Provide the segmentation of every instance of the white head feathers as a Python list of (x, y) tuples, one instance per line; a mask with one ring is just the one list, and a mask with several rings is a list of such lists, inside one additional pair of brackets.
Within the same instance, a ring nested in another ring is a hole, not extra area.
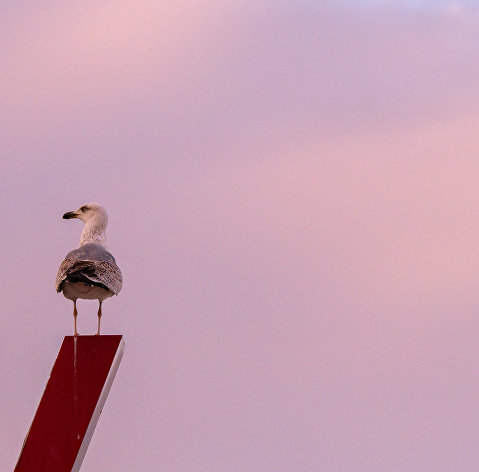
[(81, 235), (79, 246), (80, 247), (86, 244), (91, 243), (107, 248), (106, 239), (106, 228), (108, 224), (108, 216), (106, 211), (102, 206), (97, 203), (92, 202), (84, 205), (77, 210), (65, 213), (62, 218), (66, 219), (77, 218), (83, 221), (85, 225)]

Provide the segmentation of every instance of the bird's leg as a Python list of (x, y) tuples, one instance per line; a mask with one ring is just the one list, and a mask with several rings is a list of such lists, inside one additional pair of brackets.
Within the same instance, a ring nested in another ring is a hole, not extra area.
[(76, 300), (74, 300), (74, 309), (73, 313), (74, 319), (74, 336), (78, 336), (77, 327), (77, 316), (78, 314), (76, 304)]
[(99, 301), (98, 318), (98, 327), (96, 335), (100, 335), (100, 322), (102, 314), (102, 308), (101, 310), (102, 305), (102, 301)]

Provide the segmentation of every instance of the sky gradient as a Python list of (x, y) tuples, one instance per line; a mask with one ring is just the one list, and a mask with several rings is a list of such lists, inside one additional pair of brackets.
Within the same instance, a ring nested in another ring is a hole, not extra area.
[[(62, 214), (92, 200), (102, 203), (110, 213), (109, 246), (124, 274), (123, 292), (103, 304), (102, 333), (125, 335), (126, 352), (83, 464), (84, 471), (257, 472), (271, 471), (332, 472), (476, 472), (479, 465), (479, 294), (479, 210), (479, 8), (472, 2), (423, 2), (421, 8), (411, 8), (412, 2), (215, 1), (178, 3), (93, 1), (75, 5), (51, 0), (41, 3), (4, 1), (0, 24), (1, 91), (0, 134), (2, 229), (0, 364), (0, 469), (12, 471), (62, 339), (73, 332), (72, 303), (54, 292), (55, 272), (66, 253), (78, 244), (82, 222), (61, 220)], [(79, 301), (79, 333), (95, 333), (97, 303)]]

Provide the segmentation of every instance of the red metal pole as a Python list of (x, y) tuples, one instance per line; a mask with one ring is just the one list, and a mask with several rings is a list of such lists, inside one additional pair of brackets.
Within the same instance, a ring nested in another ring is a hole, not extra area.
[(14, 472), (75, 472), (79, 470), (121, 360), (124, 349), (124, 343), (121, 335), (103, 335), (99, 336), (69, 336), (65, 337), (52, 370), (45, 390), (26, 438)]

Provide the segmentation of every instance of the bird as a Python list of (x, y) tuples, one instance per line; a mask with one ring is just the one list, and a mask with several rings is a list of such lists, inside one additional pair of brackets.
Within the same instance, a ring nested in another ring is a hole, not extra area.
[(96, 335), (100, 335), (100, 324), (102, 313), (102, 304), (104, 300), (119, 293), (122, 287), (122, 274), (113, 256), (108, 250), (106, 239), (106, 229), (108, 222), (108, 216), (106, 211), (99, 203), (92, 202), (84, 205), (78, 209), (64, 213), (62, 219), (79, 219), (85, 223), (80, 239), (79, 247), (69, 252), (59, 267), (56, 279), (55, 286), (57, 292), (63, 292), (64, 297), (73, 301), (74, 331), (74, 337), (78, 336), (77, 327), (77, 317), (78, 313), (76, 303), (78, 298), (83, 299), (97, 299), (99, 303), (98, 314), (98, 326)]

